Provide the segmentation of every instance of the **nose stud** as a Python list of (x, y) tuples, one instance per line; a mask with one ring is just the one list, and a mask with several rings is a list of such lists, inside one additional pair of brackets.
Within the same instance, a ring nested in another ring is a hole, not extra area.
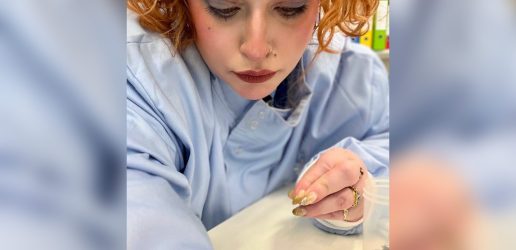
[(272, 54), (272, 48), (269, 48), (266, 55), (268, 56), (268, 55)]

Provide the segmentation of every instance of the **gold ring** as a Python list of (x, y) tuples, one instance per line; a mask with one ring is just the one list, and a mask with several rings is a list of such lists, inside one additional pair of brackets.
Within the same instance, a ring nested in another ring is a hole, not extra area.
[(348, 187), (353, 191), (354, 199), (354, 201), (352, 206), (350, 207), (353, 208), (355, 207), (358, 206), (359, 201), (361, 197), (361, 194), (359, 193), (358, 192), (355, 188), (351, 186), (352, 187)]
[(349, 210), (348, 209), (344, 209), (343, 212), (343, 219), (345, 222), (348, 216), (349, 212)]

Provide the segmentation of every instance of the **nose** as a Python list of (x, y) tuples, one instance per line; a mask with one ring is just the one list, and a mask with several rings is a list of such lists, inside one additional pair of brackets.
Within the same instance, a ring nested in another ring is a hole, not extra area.
[(250, 18), (245, 31), (240, 48), (241, 53), (247, 58), (252, 61), (257, 62), (263, 61), (266, 57), (267, 58), (272, 51), (271, 45), (269, 43), (267, 37), (267, 24), (264, 16), (259, 13), (255, 12)]

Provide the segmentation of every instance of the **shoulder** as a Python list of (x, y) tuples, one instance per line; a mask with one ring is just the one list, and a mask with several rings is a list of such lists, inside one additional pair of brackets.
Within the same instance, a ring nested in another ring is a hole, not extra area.
[(316, 43), (311, 43), (306, 51), (304, 60), (306, 65), (309, 65), (309, 73), (318, 74), (324, 74), (333, 79), (341, 77), (343, 74), (348, 75), (363, 75), (372, 74), (372, 71), (380, 71), (386, 75), (386, 70), (382, 62), (377, 54), (369, 48), (359, 44), (353, 43), (350, 38), (339, 33), (334, 36), (329, 48), (337, 52), (333, 53), (327, 52), (321, 52), (310, 66), (310, 62), (317, 48), (318, 44)]
[(139, 23), (136, 14), (129, 10), (127, 17), (127, 62), (126, 69), (129, 82), (134, 85), (141, 85), (142, 88), (154, 89), (158, 88), (172, 95), (176, 93), (188, 94), (192, 91), (185, 90), (188, 88), (203, 88), (208, 84), (200, 84), (209, 81), (209, 71), (194, 45), (191, 46), (181, 53), (177, 52), (168, 39), (159, 34), (145, 30)]
[(338, 35), (332, 41), (331, 48), (339, 51), (335, 53), (322, 52), (310, 65), (310, 60), (317, 47), (313, 48), (309, 48), (309, 59), (305, 59), (307, 67), (307, 73), (306, 82), (312, 89), (313, 95), (311, 105), (314, 110), (319, 110), (318, 107), (323, 106), (328, 114), (334, 112), (341, 114), (344, 110), (350, 114), (359, 114), (364, 121), (367, 120), (372, 107), (378, 103), (387, 103), (389, 91), (387, 71), (379, 57), (375, 52), (368, 48), (359, 44), (352, 43), (351, 39), (347, 38), (342, 35)]
[(126, 37), (126, 43), (142, 43), (149, 42), (162, 39), (160, 35), (156, 33), (147, 31), (140, 25), (138, 19), (138, 15), (134, 12), (128, 9), (127, 8), (126, 24), (127, 28)]
[(371, 86), (384, 85), (388, 85), (387, 72), (385, 66), (376, 53), (369, 48), (359, 44), (353, 43), (351, 39), (339, 33), (331, 41), (330, 48), (336, 51), (336, 53), (323, 52), (319, 54), (313, 62), (310, 62), (319, 44), (311, 43), (304, 55), (304, 64), (308, 72), (307, 79), (309, 84), (317, 91), (331, 90), (337, 88), (346, 90), (346, 92), (351, 93), (365, 88), (370, 90)]
[(145, 30), (140, 26), (134, 13), (129, 13), (127, 21), (127, 62), (126, 67), (128, 91), (127, 96), (128, 102), (135, 103), (139, 108), (144, 108), (146, 113), (150, 113), (158, 119), (170, 126), (180, 123), (187, 124), (192, 115), (210, 112), (203, 109), (209, 108), (212, 97), (209, 71), (199, 54), (193, 45), (180, 54), (175, 52), (168, 40), (160, 35)]

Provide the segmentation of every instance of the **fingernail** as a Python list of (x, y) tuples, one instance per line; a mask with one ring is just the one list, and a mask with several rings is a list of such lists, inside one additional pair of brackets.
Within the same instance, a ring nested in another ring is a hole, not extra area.
[(307, 212), (306, 209), (299, 207), (296, 208), (292, 210), (293, 215), (298, 216), (302, 216), (306, 215)]
[(291, 189), (288, 193), (288, 197), (291, 199), (295, 198), (293, 197), (293, 193), (294, 189)]
[(299, 204), (304, 197), (305, 196), (305, 192), (306, 191), (303, 190), (299, 191), (297, 195), (293, 198), (292, 204), (295, 205), (295, 204)]
[(300, 205), (304, 206), (309, 205), (314, 203), (317, 198), (317, 194), (316, 196), (315, 192), (311, 192), (301, 200)]

